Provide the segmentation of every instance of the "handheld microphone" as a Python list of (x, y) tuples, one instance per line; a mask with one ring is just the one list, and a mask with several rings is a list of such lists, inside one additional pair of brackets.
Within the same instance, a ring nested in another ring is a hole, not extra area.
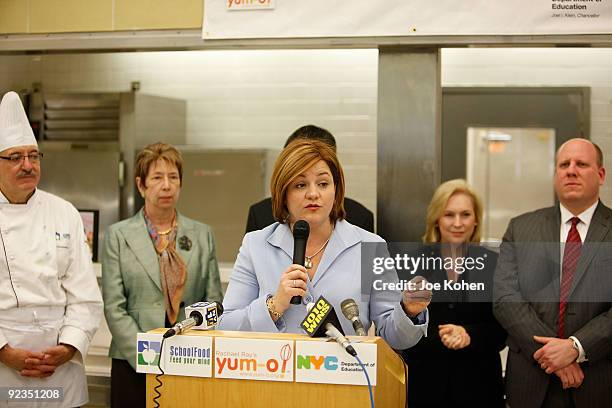
[(366, 336), (367, 334), (365, 329), (359, 317), (359, 309), (357, 304), (354, 299), (349, 298), (342, 301), (341, 306), (341, 310), (344, 316), (350, 321), (351, 321), (356, 334), (359, 336)]
[(326, 336), (334, 340), (338, 343), (352, 356), (356, 356), (357, 352), (346, 338), (343, 333), (336, 314), (331, 304), (321, 295), (315, 304), (310, 303), (306, 308), (310, 311), (302, 322), (300, 326), (307, 332), (310, 337), (322, 337)]
[(219, 317), (223, 312), (223, 307), (221, 303), (216, 302), (198, 302), (185, 308), (185, 314), (190, 317), (176, 324), (165, 332), (163, 336), (164, 338), (168, 338), (178, 334), (180, 334), (192, 328), (202, 330), (206, 330), (212, 328), (217, 325)]
[[(296, 264), (304, 266), (305, 260), (306, 247), (310, 231), (308, 222), (302, 220), (298, 220), (293, 227), (294, 246), (293, 257), (293, 264)], [(302, 303), (302, 296), (293, 296), (289, 302), (294, 305), (298, 305)]]

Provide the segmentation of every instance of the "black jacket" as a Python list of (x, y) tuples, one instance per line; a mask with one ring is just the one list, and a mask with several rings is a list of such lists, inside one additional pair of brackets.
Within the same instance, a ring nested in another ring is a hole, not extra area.
[[(415, 346), (402, 352), (402, 356), (408, 365), (408, 401), (410, 407), (474, 406), (503, 407), (503, 385), (501, 363), (499, 352), (505, 345), (506, 333), (493, 316), (492, 305), (492, 289), (494, 272), (498, 257), (496, 253), (479, 246), (470, 246), (468, 254), (471, 258), (484, 257), (485, 268), (481, 271), (466, 272), (459, 276), (459, 281), (484, 284), (485, 291), (460, 291), (448, 290), (434, 291), (432, 301), (428, 307), (429, 313), (429, 321), (427, 337), (423, 337)], [(459, 325), (465, 328), (470, 337), (470, 345), (460, 350), (450, 350), (443, 345), (439, 335), (439, 325), (449, 323)], [(444, 289), (444, 282), (447, 278), (445, 269), (435, 269), (415, 272), (433, 283), (440, 283)], [(418, 252), (417, 256), (440, 257), (439, 247), (426, 245)], [(400, 272), (400, 279), (410, 280), (414, 275), (403, 276)]]

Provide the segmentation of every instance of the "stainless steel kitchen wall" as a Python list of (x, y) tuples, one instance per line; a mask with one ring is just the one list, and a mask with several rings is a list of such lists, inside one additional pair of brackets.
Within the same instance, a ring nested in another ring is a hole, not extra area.
[(388, 241), (419, 241), (424, 229), (426, 207), (440, 179), (440, 112), (441, 108), (440, 73), (440, 58), (438, 49), (423, 49), (382, 48), (379, 52), (378, 107), (378, 148), (377, 233)]

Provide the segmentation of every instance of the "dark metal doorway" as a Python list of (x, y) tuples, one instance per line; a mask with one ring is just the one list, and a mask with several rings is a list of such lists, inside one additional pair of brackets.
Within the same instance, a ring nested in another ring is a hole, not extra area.
[(464, 88), (443, 88), (442, 127), (442, 181), (457, 178), (466, 178), (482, 196), (484, 203), (484, 239), (500, 240), (508, 221), (519, 213), (554, 204), (552, 184), (554, 153), (561, 144), (574, 137), (590, 137), (590, 88)]

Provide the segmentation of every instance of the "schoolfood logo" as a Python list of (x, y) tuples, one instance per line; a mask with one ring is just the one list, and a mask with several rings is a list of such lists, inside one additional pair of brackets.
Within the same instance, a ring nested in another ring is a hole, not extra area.
[(249, 352), (231, 353), (226, 353), (232, 355), (225, 357), (216, 357), (216, 369), (218, 375), (222, 374), (226, 370), (245, 373), (254, 373), (260, 370), (265, 373), (272, 374), (283, 374), (287, 373), (288, 363), (292, 355), (292, 349), (290, 344), (286, 344), (281, 347), (279, 354), (279, 358), (270, 358), (264, 361), (260, 361), (256, 353)]
[(175, 346), (173, 345), (169, 347), (169, 361), (170, 363), (190, 365), (211, 365), (211, 347), (205, 348), (194, 346)]
[(161, 349), (161, 342), (157, 341), (140, 340), (137, 344), (137, 350), (138, 354), (137, 357), (139, 365), (151, 365), (155, 366), (158, 365)]

